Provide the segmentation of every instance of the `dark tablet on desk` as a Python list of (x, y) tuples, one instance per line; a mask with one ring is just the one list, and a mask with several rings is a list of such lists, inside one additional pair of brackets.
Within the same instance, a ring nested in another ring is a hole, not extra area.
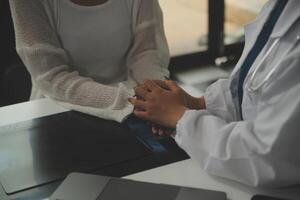
[(0, 127), (0, 181), (7, 194), (10, 194), (54, 181), (64, 178), (68, 174), (73, 171), (84, 172), (88, 172), (122, 162), (131, 160), (145, 156), (150, 153), (147, 147), (135, 137), (126, 126), (115, 122), (103, 120), (75, 112), (71, 111), (15, 124), (7, 126)]

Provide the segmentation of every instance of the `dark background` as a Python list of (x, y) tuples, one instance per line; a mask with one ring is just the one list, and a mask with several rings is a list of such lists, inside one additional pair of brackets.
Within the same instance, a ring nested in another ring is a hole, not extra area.
[(26, 69), (19, 58), (16, 52), (15, 47), (14, 30), (12, 22), (11, 17), (8, 0), (0, 0), (0, 5), (0, 56), (0, 106), (3, 106), (17, 103), (29, 100), (31, 85), (30, 76)]

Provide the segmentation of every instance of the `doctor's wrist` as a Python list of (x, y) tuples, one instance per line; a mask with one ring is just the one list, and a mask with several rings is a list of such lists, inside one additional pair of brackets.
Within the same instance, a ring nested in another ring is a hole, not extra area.
[(206, 108), (206, 104), (204, 96), (203, 96), (199, 98), (200, 109), (203, 110), (207, 109)]
[(188, 108), (192, 110), (199, 110), (206, 109), (205, 100), (203, 96), (199, 98), (193, 97), (190, 98), (190, 102)]

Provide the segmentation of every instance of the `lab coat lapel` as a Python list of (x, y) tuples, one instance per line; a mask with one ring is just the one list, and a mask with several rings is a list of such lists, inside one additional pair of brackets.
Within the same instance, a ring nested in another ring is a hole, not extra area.
[[(269, 41), (266, 45), (253, 64), (253, 65), (249, 71), (244, 84), (246, 84), (246, 83), (253, 72), (257, 67), (258, 63), (260, 63), (262, 58), (267, 50), (274, 41), (278, 38), (284, 37), (286, 33), (290, 30), (299, 17), (300, 15), (299, 9), (300, 1), (298, 0), (290, 0), (287, 4), (283, 12), (277, 22), (270, 37)], [(258, 34), (255, 36), (257, 37), (260, 32), (261, 31), (259, 29), (259, 33), (255, 32), (254, 34)], [(258, 24), (261, 25), (260, 29), (261, 29), (263, 25), (264, 24)], [(273, 1), (275, 2), (274, 7), (277, 1)], [(267, 18), (270, 15), (268, 14)], [(267, 19), (266, 17), (265, 22)], [(271, 12), (271, 11), (272, 10), (268, 11)], [(278, 48), (278, 47), (279, 46), (275, 47)], [(247, 31), (250, 32), (252, 31)], [(273, 58), (276, 59), (278, 58)]]
[(293, 25), (300, 16), (300, 1), (298, 0), (289, 0), (284, 11), (280, 17), (274, 28), (272, 35), (271, 33), (271, 38), (279, 38), (285, 35), (288, 31)]
[(276, 4), (276, 1), (268, 1), (260, 13), (255, 20), (245, 25), (245, 44), (243, 52), (240, 59), (232, 73), (232, 78), (234, 78), (239, 70), (241, 66), (244, 62), (251, 49), (254, 45), (258, 36), (261, 31), (263, 26), (267, 20), (270, 13)]
[[(270, 13), (274, 7), (276, 5), (277, 1), (269, 1), (264, 8), (261, 16), (258, 16), (258, 18), (245, 26), (245, 45), (243, 53), (237, 65), (232, 74), (232, 79), (236, 76), (238, 71), (243, 63), (246, 57), (253, 46), (260, 32)], [(284, 35), (292, 26), (300, 16), (299, 8), (300, 2), (299, 0), (289, 0), (283, 12), (275, 26), (273, 31), (270, 37), (274, 40), (275, 39), (279, 37), (283, 37)], [(249, 72), (249, 74), (256, 68), (254, 67), (253, 66)], [(262, 56), (259, 56), (258, 60)], [(254, 64), (254, 65), (258, 62), (255, 62)]]
[(239, 105), (237, 85), (239, 81), (239, 71), (251, 49), (254, 45), (258, 36), (262, 29), (262, 28), (267, 20), (270, 13), (274, 7), (276, 3), (276, 1), (268, 1), (265, 5), (262, 10), (259, 14), (256, 19), (245, 26), (245, 46), (243, 52), (239, 61), (231, 74), (230, 80), (231, 80), (230, 88), (233, 100), (236, 105), (236, 108), (239, 108)]

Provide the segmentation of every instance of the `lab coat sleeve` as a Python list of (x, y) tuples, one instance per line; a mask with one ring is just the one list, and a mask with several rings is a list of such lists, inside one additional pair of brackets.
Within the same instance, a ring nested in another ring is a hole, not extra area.
[(228, 122), (235, 121), (239, 120), (239, 115), (237, 111), (236, 107), (234, 103), (230, 89), (230, 80), (228, 79), (221, 79), (216, 82), (207, 88), (207, 89), (204, 95), (206, 105), (206, 109), (210, 112), (210, 114), (217, 116)]
[(167, 41), (165, 35), (163, 24), (163, 14), (159, 4), (158, 0), (136, 0), (133, 7), (132, 11), (133, 21), (133, 32), (134, 34), (133, 45), (128, 55), (127, 60), (127, 65), (129, 69), (129, 76), (134, 79), (138, 83), (142, 83), (148, 79), (158, 79), (162, 80), (169, 76), (168, 66), (170, 57), (169, 52)]
[(300, 136), (299, 132), (300, 128), (300, 81), (299, 77), (300, 71), (300, 62), (299, 57), (300, 53), (299, 51), (284, 60), (279, 68), (284, 70), (277, 74), (262, 88), (260, 100), (257, 106), (258, 114), (254, 121), (249, 121), (228, 122), (221, 117), (213, 114), (209, 110), (197, 111), (191, 110), (186, 112), (177, 125), (177, 133), (175, 139), (178, 144), (194, 159), (199, 161), (204, 170), (212, 174), (238, 181), (253, 186), (272, 187), (272, 188), (288, 186), (300, 183), (300, 159), (299, 155), (300, 149)]

